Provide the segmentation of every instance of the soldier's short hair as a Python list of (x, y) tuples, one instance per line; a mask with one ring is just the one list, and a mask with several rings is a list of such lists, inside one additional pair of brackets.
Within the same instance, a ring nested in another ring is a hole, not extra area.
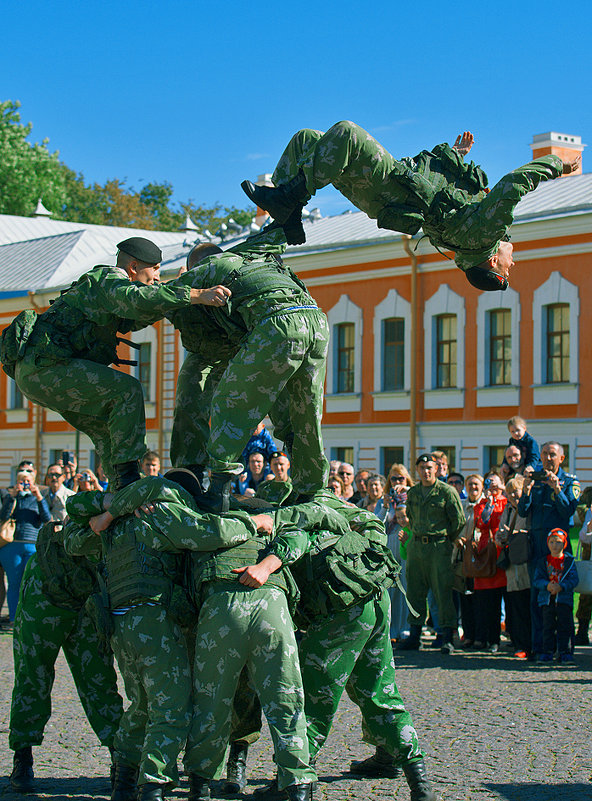
[(200, 243), (195, 245), (188, 255), (187, 260), (187, 269), (190, 270), (206, 258), (223, 252), (219, 246), (211, 243)]

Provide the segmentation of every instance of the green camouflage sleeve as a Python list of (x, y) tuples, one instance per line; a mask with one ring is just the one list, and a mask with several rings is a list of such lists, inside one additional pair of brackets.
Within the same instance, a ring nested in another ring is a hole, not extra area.
[(86, 527), (90, 518), (103, 512), (106, 493), (101, 491), (89, 491), (85, 492), (80, 492), (68, 497), (66, 504), (66, 508), (69, 518), (81, 525)]
[(158, 476), (151, 476), (139, 480), (118, 491), (113, 498), (109, 510), (114, 518), (131, 514), (142, 505), (158, 501), (171, 502), (185, 505), (196, 509), (192, 496), (179, 485)]
[(100, 558), (102, 554), (102, 546), (101, 537), (93, 532), (87, 525), (83, 525), (72, 519), (66, 524), (62, 532), (63, 545), (66, 552), (71, 556), (84, 556), (94, 561)]
[(295, 562), (308, 551), (310, 544), (309, 534), (289, 523), (285, 523), (279, 525), (275, 536), (268, 547), (267, 552), (276, 556), (281, 561), (283, 566), (289, 565)]
[(140, 513), (140, 519), (148, 522), (151, 527), (155, 527), (173, 548), (194, 551), (212, 551), (237, 545), (258, 534), (256, 527), (249, 513), (238, 511), (220, 515), (196, 512), (182, 504), (154, 501), (155, 510), (152, 514)]
[(450, 539), (455, 540), (460, 534), (466, 522), (466, 518), (460, 499), (455, 491), (450, 494), (447, 500), (446, 509), (448, 515), (449, 523), (447, 527), (448, 535)]
[(116, 315), (125, 318), (140, 320), (145, 323), (159, 319), (175, 309), (190, 305), (190, 286), (176, 285), (172, 282), (164, 284), (146, 285), (122, 278), (116, 269), (103, 272), (96, 285), (97, 295), (96, 302), (102, 303)]

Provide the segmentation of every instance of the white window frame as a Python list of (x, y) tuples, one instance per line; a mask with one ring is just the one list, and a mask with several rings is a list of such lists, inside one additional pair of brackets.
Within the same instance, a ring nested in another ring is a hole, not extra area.
[[(145, 414), (147, 418), (154, 418), (156, 415), (156, 398), (157, 376), (157, 351), (158, 347), (156, 330), (151, 326), (133, 333), (130, 340), (137, 344), (150, 344), (151, 348), (150, 369), (150, 384), (149, 397), (145, 399)], [(139, 365), (130, 366), (130, 371), (132, 376), (139, 380)], [(134, 359), (140, 353), (134, 349), (130, 348), (130, 359)]]
[[(579, 288), (565, 279), (558, 271), (553, 271), (546, 282), (536, 289), (533, 296), (533, 405), (577, 404), (579, 400)], [(568, 384), (550, 384), (544, 383), (546, 364), (547, 323), (545, 307), (557, 303), (568, 304), (570, 308), (570, 379)]]
[[(375, 411), (396, 410), (404, 410), (410, 407), (411, 344), (411, 304), (400, 295), (395, 289), (391, 289), (383, 300), (375, 308), (373, 324), (374, 342), (374, 382), (373, 403)], [(404, 322), (404, 389), (386, 391), (382, 390), (383, 356), (384, 349), (383, 334), (383, 320), (392, 318), (402, 318)]]
[[(477, 306), (477, 345), (478, 349), (477, 368), (477, 407), (503, 406), (519, 406), (520, 402), (520, 321), (521, 313), (519, 292), (509, 287), (506, 291), (492, 292), (485, 292), (480, 294)], [(511, 386), (501, 386), (489, 385), (490, 355), (490, 329), (489, 312), (499, 309), (509, 310), (511, 314), (511, 339), (512, 347)]]
[[(363, 325), (363, 312), (362, 308), (353, 303), (347, 294), (342, 294), (338, 301), (327, 313), (330, 333), (329, 353), (327, 361), (326, 400), (326, 412), (348, 412), (361, 410), (362, 388), (362, 347)], [(335, 333), (335, 327), (343, 323), (353, 323), (355, 327), (354, 334), (354, 393), (337, 393), (336, 389), (337, 375), (337, 337)]]
[[(443, 284), (431, 298), (425, 303), (424, 312), (425, 361), (424, 368), (424, 408), (429, 409), (456, 408), (464, 408), (465, 384), (465, 326), (466, 320), (465, 299), (451, 290), (447, 284)], [(436, 318), (443, 314), (454, 314), (457, 319), (457, 386), (453, 388), (437, 388), (436, 383), (437, 359), (436, 349), (437, 345)]]

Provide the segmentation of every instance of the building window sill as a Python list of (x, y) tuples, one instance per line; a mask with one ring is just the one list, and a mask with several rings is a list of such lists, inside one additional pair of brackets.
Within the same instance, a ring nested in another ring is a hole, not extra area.
[(399, 390), (397, 391), (380, 391), (372, 393), (374, 411), (408, 410), (410, 407), (410, 392), (407, 390)]
[(344, 412), (361, 411), (361, 405), (362, 393), (336, 393), (325, 396), (326, 402), (326, 410), (328, 413), (339, 412)]
[(579, 384), (566, 383), (564, 384), (555, 384), (533, 385), (533, 405), (577, 404), (579, 400)]
[(477, 387), (477, 407), (504, 406), (518, 406), (520, 401), (520, 387), (504, 385), (502, 386)]
[(439, 389), (424, 390), (424, 409), (431, 409), (464, 408), (464, 397), (465, 393), (464, 389), (454, 388), (441, 388)]

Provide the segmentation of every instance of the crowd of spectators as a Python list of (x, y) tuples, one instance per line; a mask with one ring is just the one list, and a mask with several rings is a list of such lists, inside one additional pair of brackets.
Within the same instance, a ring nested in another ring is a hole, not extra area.
[[(407, 600), (398, 589), (392, 589), (391, 636), (395, 648), (412, 651), (421, 647), (438, 647), (444, 655), (456, 651), (483, 651), (495, 654), (505, 647), (519, 660), (552, 661), (555, 655), (562, 664), (573, 664), (574, 645), (588, 645), (592, 595), (581, 594), (575, 616), (579, 628), (574, 627), (574, 588), (577, 583), (577, 562), (573, 561), (570, 529), (576, 528), (584, 559), (590, 559), (592, 539), (592, 486), (581, 493), (578, 477), (563, 471), (564, 451), (560, 443), (549, 440), (540, 447), (528, 432), (525, 420), (515, 416), (508, 421), (509, 441), (501, 465), (492, 465), (484, 476), (476, 473), (466, 476), (450, 468), (443, 450), (420, 455), (412, 472), (403, 464), (392, 464), (387, 476), (360, 470), (356, 474), (351, 464), (331, 462), (331, 476), (328, 485), (337, 495), (376, 514), (385, 524), (389, 547), (402, 566), (401, 582), (407, 593)], [(425, 625), (437, 635), (431, 640), (423, 635)], [(360, 497), (351, 492), (354, 481)]]

